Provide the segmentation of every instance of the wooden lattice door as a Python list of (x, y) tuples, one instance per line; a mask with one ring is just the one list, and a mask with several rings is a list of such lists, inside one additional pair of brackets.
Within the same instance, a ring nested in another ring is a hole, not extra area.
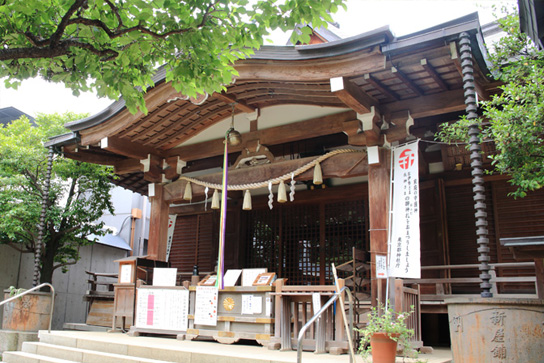
[(351, 253), (353, 247), (368, 251), (369, 246), (367, 221), (368, 216), (365, 198), (355, 200), (327, 202), (323, 201), (314, 203), (281, 205), (272, 210), (262, 209), (251, 211), (248, 216), (245, 267), (265, 267), (277, 273), (279, 277), (288, 279), (287, 283), (291, 285), (307, 285), (330, 284), (332, 280), (331, 263), (340, 264), (352, 258)]

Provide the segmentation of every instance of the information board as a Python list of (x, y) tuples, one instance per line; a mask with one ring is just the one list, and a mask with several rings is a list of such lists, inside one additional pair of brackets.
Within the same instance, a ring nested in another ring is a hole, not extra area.
[(178, 331), (186, 331), (188, 326), (189, 294), (189, 290), (175, 289), (162, 289), (138, 288), (137, 301), (136, 327)]
[(207, 325), (216, 326), (217, 324), (218, 291), (217, 287), (211, 286), (197, 286), (196, 289), (195, 315), (194, 320), (195, 325)]

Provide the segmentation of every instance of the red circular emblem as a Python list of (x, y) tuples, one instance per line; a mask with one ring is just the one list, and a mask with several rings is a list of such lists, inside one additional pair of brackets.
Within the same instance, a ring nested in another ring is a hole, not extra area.
[(400, 154), (399, 159), (399, 166), (403, 169), (407, 169), (413, 165), (414, 163), (415, 156), (412, 150), (410, 149), (406, 149)]

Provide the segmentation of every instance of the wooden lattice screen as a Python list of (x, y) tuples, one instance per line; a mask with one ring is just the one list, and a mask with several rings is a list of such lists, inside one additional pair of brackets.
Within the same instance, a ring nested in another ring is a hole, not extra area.
[(280, 278), (288, 278), (287, 285), (307, 285), (328, 284), (332, 282), (331, 262), (339, 264), (352, 258), (351, 253), (353, 247), (368, 251), (369, 246), (367, 220), (367, 210), (364, 199), (339, 202), (318, 202), (314, 204), (293, 205), (287, 204), (275, 207), (273, 210), (263, 209), (251, 211), (248, 217), (247, 232), (248, 238), (245, 267), (267, 267), (269, 271), (276, 272)]
[(178, 216), (176, 221), (169, 261), (172, 267), (178, 268), (178, 272), (183, 275), (183, 278), (189, 278), (192, 273), (193, 266), (198, 265), (201, 273), (205, 274), (213, 271), (216, 259), (213, 246), (213, 232), (212, 213), (185, 216)]

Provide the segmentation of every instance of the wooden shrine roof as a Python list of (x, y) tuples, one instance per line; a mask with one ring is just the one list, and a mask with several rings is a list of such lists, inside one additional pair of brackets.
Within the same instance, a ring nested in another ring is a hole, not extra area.
[[(177, 161), (211, 160), (222, 153), (221, 139), (193, 145), (182, 145), (215, 124), (231, 117), (232, 105), (236, 106), (235, 113), (252, 113), (275, 105), (312, 105), (338, 108), (339, 120), (325, 117), (318, 120), (323, 126), (313, 128), (312, 124), (301, 122), (292, 133), (280, 126), (274, 131), (253, 131), (253, 136), (269, 147), (288, 142), (343, 133), (350, 135), (352, 145), (382, 144), (384, 132), (389, 141), (402, 139), (406, 134), (390, 131), (380, 131), (382, 117), (393, 126), (397, 125), (396, 118), (410, 116), (416, 121), (412, 128), (418, 128), (418, 120), (464, 111), (463, 87), (457, 41), (461, 32), (468, 32), (471, 38), (477, 91), (481, 99), (497, 91), (497, 84), (487, 77), (488, 71), (477, 13), (410, 35), (395, 38), (387, 27), (342, 40), (317, 45), (279, 47), (265, 46), (249, 59), (235, 63), (239, 76), (223, 93), (210, 95), (201, 105), (185, 99), (164, 80), (164, 70), (160, 68), (155, 76), (156, 86), (148, 91), (145, 98), (149, 114), (130, 114), (121, 99), (100, 113), (65, 125), (72, 132), (52, 139), (47, 145), (63, 149), (65, 155), (73, 159), (115, 166), (119, 178), (116, 183), (134, 191), (147, 195), (147, 183), (160, 181), (164, 171), (144, 172), (143, 160), (175, 170)], [(378, 111), (372, 122), (376, 137), (361, 135), (359, 116)], [(175, 177), (175, 173), (171, 171), (167, 178)], [(240, 147), (231, 151), (240, 152)]]

